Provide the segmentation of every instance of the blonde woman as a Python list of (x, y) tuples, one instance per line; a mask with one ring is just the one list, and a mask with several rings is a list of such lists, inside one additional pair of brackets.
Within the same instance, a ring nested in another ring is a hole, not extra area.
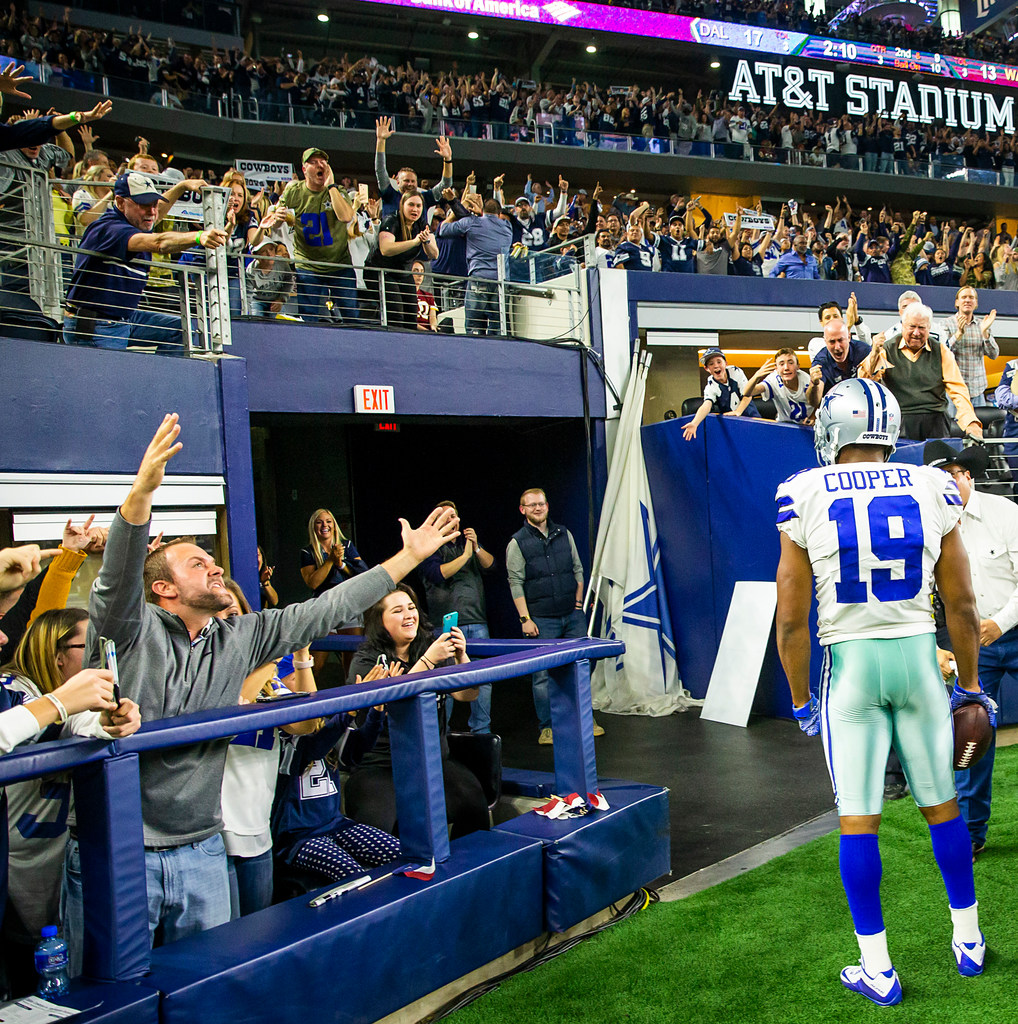
[(301, 576), (316, 597), (354, 575), (367, 571), (368, 567), (353, 544), (341, 531), (333, 514), (327, 508), (318, 508), (311, 516), (308, 523), (309, 547), (301, 550)]
[[(47, 741), (72, 735), (109, 739), (130, 735), (141, 726), (138, 705), (124, 698), (115, 711), (88, 711), (89, 702), (75, 698), (76, 678), (82, 671), (88, 613), (81, 608), (46, 610), (28, 627), (11, 661), (0, 670), (0, 687), (25, 695), (23, 700), (46, 705), (55, 697), (60, 720), (44, 729), (34, 740)], [(67, 817), (73, 803), (69, 775), (57, 775), (9, 784), (6, 788), (8, 804), (9, 852), (9, 899), (33, 946), (43, 926), (57, 923), (62, 870), (67, 834)], [(30, 992), (35, 980), (28, 976), (16, 979), (20, 990), (26, 981)]]
[[(327, 508), (318, 508), (311, 516), (308, 523), (309, 547), (300, 551), (301, 574), (304, 581), (316, 597), (354, 575), (367, 571), (368, 567), (351, 541), (342, 533), (333, 514)], [(339, 624), (334, 632), (360, 633), (360, 617), (355, 621)], [(321, 671), (328, 657), (328, 651), (316, 651), (313, 655), (315, 672)]]
[(112, 182), (116, 179), (113, 172), (107, 165), (95, 164), (84, 173), (83, 180), (87, 183), (75, 191), (72, 198), (72, 211), (76, 227), (82, 232), (90, 224), (97, 219), (111, 207), (113, 197), (112, 188), (99, 183)]

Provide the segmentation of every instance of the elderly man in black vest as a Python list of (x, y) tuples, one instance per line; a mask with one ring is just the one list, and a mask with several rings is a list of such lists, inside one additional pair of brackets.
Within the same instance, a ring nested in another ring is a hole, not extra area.
[[(585, 622), (581, 611), (584, 582), (583, 568), (571, 532), (550, 520), (548, 502), (544, 490), (531, 488), (520, 496), (520, 511), (526, 522), (512, 537), (506, 549), (506, 563), (512, 597), (517, 608), (523, 634), (529, 638), (554, 639), (583, 637), (586, 633)], [(532, 681), (535, 707), (539, 721), (539, 744), (546, 745), (553, 743), (547, 671), (534, 673)], [(595, 721), (593, 731), (595, 736), (603, 735), (604, 731)]]
[(860, 376), (881, 380), (897, 399), (902, 413), (901, 437), (916, 440), (949, 437), (948, 398), (953, 401), (959, 426), (969, 435), (982, 439), (982, 426), (974, 411), (971, 399), (954, 356), (947, 346), (929, 337), (934, 314), (930, 308), (919, 302), (914, 302), (902, 312), (902, 338), (888, 351), (878, 334), (874, 339), (870, 356), (860, 365)]

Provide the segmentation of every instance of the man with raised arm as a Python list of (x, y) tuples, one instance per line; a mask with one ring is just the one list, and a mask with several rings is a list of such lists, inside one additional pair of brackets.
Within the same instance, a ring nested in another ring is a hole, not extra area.
[(118, 176), (113, 187), (114, 205), (84, 230), (66, 299), (63, 333), (64, 343), (125, 350), (132, 341), (179, 347), (183, 344), (180, 317), (139, 308), (153, 254), (177, 254), (197, 245), (211, 250), (224, 245), (229, 234), (220, 229), (203, 229), (196, 231), (154, 231), (164, 198), (150, 177), (140, 172), (132, 171)]
[[(166, 465), (182, 447), (176, 413), (165, 416), (146, 451), (131, 490), (111, 524), (102, 568), (90, 598), (89, 653), (92, 664), (97, 661), (99, 635), (117, 642), (121, 692), (137, 701), (148, 721), (238, 704), (243, 679), (256, 667), (307, 644), (367, 609), (394, 588), (396, 582), (459, 533), (455, 510), (436, 508), (417, 530), (401, 519), (403, 547), (394, 557), (306, 602), (222, 620), (215, 616), (232, 601), (223, 583), (223, 569), (190, 538), (178, 539), (147, 553), (153, 496), (163, 480)], [(140, 755), (140, 768), (150, 934), (167, 943), (230, 920), (230, 904), (225, 849), (221, 836), (220, 793), (228, 739), (220, 739)], [(76, 843), (69, 844), (66, 877), (70, 931), (82, 920), (80, 878)]]
[[(398, 208), (401, 194), (418, 191), (418, 179), (415, 169), (408, 167), (401, 168), (394, 179), (390, 179), (387, 171), (385, 157), (386, 141), (395, 134), (392, 117), (381, 117), (376, 122), (376, 154), (375, 163), (376, 179), (383, 206), (382, 213), (383, 217), (391, 216)], [(436, 153), (441, 156), (443, 161), (442, 176), (436, 184), (426, 192), (426, 207), (437, 204), (442, 200), (442, 191), (453, 186), (453, 172), (451, 146), (449, 139), (444, 136), (436, 139)]]

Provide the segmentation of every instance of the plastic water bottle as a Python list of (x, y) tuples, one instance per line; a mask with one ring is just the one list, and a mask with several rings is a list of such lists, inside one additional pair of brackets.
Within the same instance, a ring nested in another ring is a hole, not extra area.
[(68, 964), (68, 950), (66, 942), (60, 937), (56, 926), (47, 926), (42, 928), (42, 938), (35, 950), (35, 967), (40, 979), (37, 988), (37, 995), (48, 1000), (65, 994), (69, 991)]

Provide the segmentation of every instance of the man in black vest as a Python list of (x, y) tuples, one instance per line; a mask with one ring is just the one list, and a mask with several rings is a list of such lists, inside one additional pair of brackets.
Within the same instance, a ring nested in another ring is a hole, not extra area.
[(875, 337), (871, 353), (859, 367), (859, 375), (883, 381), (898, 402), (902, 412), (901, 438), (924, 440), (949, 436), (948, 397), (953, 401), (959, 426), (969, 435), (982, 439), (982, 426), (974, 411), (969, 393), (954, 356), (946, 345), (931, 338), (932, 309), (918, 302), (914, 302), (902, 312), (902, 339), (887, 352), (879, 335)]
[[(520, 496), (520, 511), (526, 522), (512, 537), (506, 549), (506, 563), (512, 597), (517, 608), (523, 633), (527, 637), (547, 640), (583, 637), (586, 633), (585, 622), (581, 611), (584, 582), (583, 569), (571, 532), (550, 520), (548, 503), (544, 490), (531, 488)], [(533, 675), (533, 694), (540, 730), (538, 743), (546, 745), (553, 743), (547, 671), (539, 671)], [(595, 722), (593, 731), (595, 736), (603, 735), (604, 730)]]

